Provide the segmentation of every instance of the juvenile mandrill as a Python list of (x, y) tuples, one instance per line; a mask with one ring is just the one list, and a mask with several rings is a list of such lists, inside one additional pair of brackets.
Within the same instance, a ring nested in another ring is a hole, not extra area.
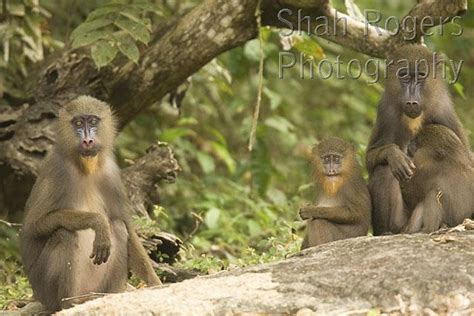
[(415, 140), (416, 149), (413, 159), (417, 168), (412, 178), (408, 181), (401, 183), (401, 188), (409, 213), (409, 220), (403, 232), (409, 233), (424, 232), (428, 233), (438, 230), (442, 225), (455, 226), (462, 223), (464, 219), (474, 217), (474, 168), (471, 158), (471, 154), (454, 132), (445, 126), (432, 124), (423, 128), (417, 136)]
[(300, 216), (303, 220), (307, 220), (307, 232), (302, 245), (303, 249), (336, 240), (366, 235), (371, 222), (371, 205), (369, 193), (365, 182), (361, 174), (361, 170), (356, 158), (355, 148), (339, 138), (332, 137), (324, 140), (313, 148), (314, 181), (317, 193), (316, 203), (303, 206), (299, 211)]
[(120, 171), (113, 157), (113, 144), (115, 136), (115, 121), (110, 108), (107, 104), (89, 96), (81, 96), (71, 102), (60, 110), (57, 125), (57, 136), (56, 143), (41, 169), (26, 205), (24, 223), (21, 235), (21, 256), (36, 298), (52, 312), (71, 305), (62, 299), (78, 296), (92, 292), (106, 293), (125, 291), (129, 268), (149, 285), (157, 285), (162, 284), (152, 268), (151, 263), (132, 226), (129, 212), (130, 208), (120, 176)]

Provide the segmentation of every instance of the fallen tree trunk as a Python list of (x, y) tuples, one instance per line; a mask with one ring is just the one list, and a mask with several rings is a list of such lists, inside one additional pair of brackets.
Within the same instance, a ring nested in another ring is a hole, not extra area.
[(427, 235), (423, 234), (376, 237), (365, 237), (344, 240), (309, 249), (296, 256), (280, 262), (223, 272), (212, 276), (201, 277), (162, 287), (106, 296), (61, 312), (61, 316), (91, 313), (112, 315), (125, 314), (208, 314), (223, 315), (227, 313), (288, 313), (292, 314), (305, 311), (323, 315), (332, 314), (365, 314), (370, 311), (409, 314), (451, 313), (458, 311), (466, 315), (474, 312), (474, 231)]

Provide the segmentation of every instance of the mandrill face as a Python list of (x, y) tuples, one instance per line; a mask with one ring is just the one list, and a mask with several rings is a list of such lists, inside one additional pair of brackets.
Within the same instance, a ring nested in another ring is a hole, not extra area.
[(324, 170), (326, 176), (329, 177), (335, 177), (341, 174), (341, 169), (343, 157), (341, 154), (337, 153), (326, 153), (321, 156), (321, 160)]
[(100, 128), (101, 128), (100, 124), (101, 120), (98, 116), (94, 115), (80, 115), (72, 118), (71, 123), (73, 129), (77, 137), (78, 143), (77, 147), (81, 156), (86, 157), (94, 157), (98, 154), (101, 149), (101, 145), (99, 141), (97, 136)]
[(401, 89), (400, 98), (400, 102), (402, 105), (402, 110), (405, 115), (412, 119), (418, 118), (422, 114), (423, 110), (423, 99), (422, 99), (424, 84), (425, 86), (426, 72), (420, 71), (409, 72), (405, 70), (400, 70), (397, 74), (400, 84)]

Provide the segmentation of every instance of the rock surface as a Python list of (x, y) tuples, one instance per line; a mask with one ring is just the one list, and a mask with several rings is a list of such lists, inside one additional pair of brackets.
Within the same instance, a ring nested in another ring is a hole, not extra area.
[(474, 313), (474, 231), (427, 235), (423, 234), (357, 238), (339, 241), (309, 249), (291, 258), (275, 263), (222, 272), (211, 276), (201, 277), (175, 284), (103, 297), (61, 312), (62, 315), (77, 315), (86, 313), (114, 315), (125, 314), (203, 314), (228, 315), (246, 313), (275, 313), (337, 315), (344, 314), (363, 315), (372, 310), (391, 314), (448, 313), (459, 311), (461, 315)]

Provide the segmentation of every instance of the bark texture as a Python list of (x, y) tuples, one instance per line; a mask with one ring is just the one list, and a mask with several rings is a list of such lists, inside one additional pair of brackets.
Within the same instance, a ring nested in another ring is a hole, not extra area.
[(106, 296), (61, 312), (60, 315), (102, 314), (112, 315), (127, 314), (178, 314), (187, 315), (196, 314), (229, 315), (247, 313), (251, 314), (266, 313), (278, 314), (321, 315), (364, 315), (371, 310), (393, 314), (442, 314), (458, 312), (462, 315), (472, 314), (474, 310), (474, 231), (467, 231), (430, 235), (423, 234), (376, 237), (363, 237), (338, 241), (309, 249), (296, 256), (280, 262), (223, 272), (212, 276), (201, 277), (162, 287)]
[(158, 184), (163, 181), (170, 183), (175, 181), (178, 173), (181, 170), (172, 150), (167, 144), (159, 142), (148, 148), (145, 155), (136, 161), (130, 166), (126, 168), (122, 171), (122, 176), (124, 184), (127, 189), (128, 196), (132, 204), (136, 208), (135, 212), (141, 215), (146, 216), (151, 213), (153, 206), (159, 204), (160, 198), (158, 188)]

